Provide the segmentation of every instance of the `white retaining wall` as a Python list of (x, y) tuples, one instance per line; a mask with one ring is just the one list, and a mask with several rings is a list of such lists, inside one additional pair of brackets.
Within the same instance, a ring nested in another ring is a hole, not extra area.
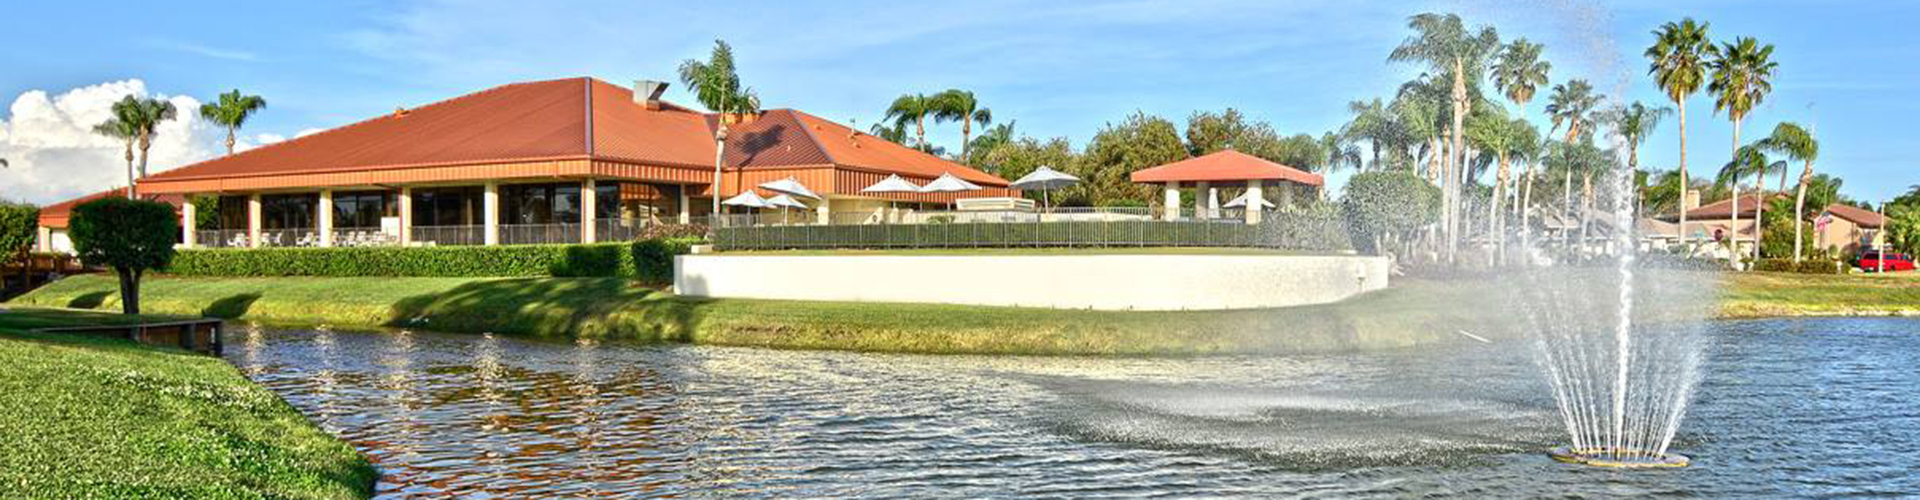
[(1110, 310), (1205, 310), (1277, 307), (1335, 302), (1363, 292), (1385, 288), (1389, 282), (1386, 258), (1359, 256), (1215, 255), (1167, 255), (765, 256), (685, 255), (676, 258), (675, 291), (684, 296), (841, 301), (935, 303)]

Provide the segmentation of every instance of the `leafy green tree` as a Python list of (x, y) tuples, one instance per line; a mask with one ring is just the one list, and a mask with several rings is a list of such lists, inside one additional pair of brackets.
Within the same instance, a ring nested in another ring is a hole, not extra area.
[(150, 148), (161, 124), (176, 117), (178, 111), (171, 102), (152, 98), (136, 99), (129, 96), (111, 107), (114, 118), (130, 127), (135, 134), (139, 155), (138, 178), (145, 178), (148, 174), (148, 163)]
[(203, 104), (199, 110), (200, 114), (204, 119), (226, 128), (227, 136), (225, 144), (229, 155), (234, 153), (237, 131), (253, 114), (266, 107), (266, 101), (258, 96), (243, 94), (236, 89), (219, 95), (214, 102)]
[[(1058, 137), (1042, 141), (1032, 137), (1023, 137), (976, 151), (982, 164), (989, 166), (1005, 178), (1014, 179), (1024, 176), (1044, 165), (1063, 172), (1076, 172), (1081, 158), (1065, 137)], [(1057, 204), (1082, 206), (1091, 204), (1091, 200), (1078, 191), (1069, 190), (1057, 196), (1048, 196)], [(1039, 197), (1040, 193), (1027, 193), (1031, 197)], [(1082, 195), (1077, 198), (1067, 192)]]
[(93, 133), (121, 140), (124, 144), (127, 180), (128, 181), (126, 194), (129, 198), (136, 197), (137, 181), (135, 167), (135, 155), (134, 150), (138, 136), (138, 131), (129, 123), (116, 118), (112, 118), (94, 126)]
[[(1777, 125), (1769, 137), (1761, 141), (1761, 146), (1774, 152), (1782, 154), (1793, 160), (1803, 161), (1804, 166), (1796, 190), (1794, 207), (1793, 205), (1795, 244), (1793, 251), (1794, 258), (1797, 263), (1803, 259), (1803, 248), (1799, 243), (1799, 237), (1804, 231), (1804, 223), (1807, 213), (1807, 195), (1809, 187), (1814, 179), (1814, 163), (1819, 153), (1819, 143), (1808, 130), (1792, 122), (1784, 122)], [(1787, 169), (1781, 169), (1781, 189), (1784, 193)], [(1827, 205), (1819, 203), (1818, 207), (1824, 209)]]
[(219, 202), (220, 197), (216, 195), (194, 195), (190, 198), (196, 209), (195, 216), (195, 229), (210, 228), (217, 228), (221, 226)]
[(1357, 173), (1349, 179), (1340, 200), (1343, 211), (1355, 233), (1357, 241), (1369, 251), (1380, 255), (1399, 244), (1411, 243), (1414, 233), (1438, 221), (1441, 207), (1440, 189), (1412, 172), (1399, 171)]
[(995, 125), (988, 129), (978, 137), (973, 138), (968, 146), (970, 151), (977, 151), (983, 154), (1003, 144), (1009, 143), (1015, 140), (1014, 123), (1009, 122)]
[(146, 271), (163, 268), (170, 264), (175, 254), (174, 244), (181, 231), (171, 205), (159, 202), (110, 197), (81, 204), (74, 208), (70, 228), (75, 250), (85, 264), (112, 268), (119, 279), (123, 312), (127, 314), (140, 314), (140, 283)]
[(1201, 156), (1229, 149), (1281, 163), (1281, 138), (1268, 123), (1249, 121), (1238, 109), (1228, 108), (1221, 112), (1197, 111), (1189, 116), (1185, 133), (1187, 153), (1191, 156)]
[[(1690, 17), (1678, 22), (1668, 22), (1653, 32), (1656, 41), (1643, 54), (1650, 60), (1649, 74), (1653, 75), (1656, 84), (1677, 107), (1679, 138), (1678, 185), (1690, 186), (1687, 168), (1686, 100), (1706, 83), (1707, 57), (1714, 47), (1707, 34), (1708, 23), (1697, 23)], [(1679, 217), (1681, 230), (1680, 242), (1683, 247), (1688, 246), (1689, 232), (1684, 230), (1687, 222), (1686, 210), (1681, 210)]]
[(992, 115), (989, 109), (981, 105), (972, 92), (955, 89), (950, 89), (931, 96), (930, 111), (937, 124), (951, 121), (960, 123), (962, 134), (962, 148), (960, 158), (963, 163), (971, 163), (971, 125), (976, 124), (985, 127), (992, 123)]
[(1082, 183), (1068, 190), (1070, 197), (1081, 199), (1098, 206), (1112, 205), (1126, 201), (1141, 203), (1152, 203), (1150, 188), (1132, 183), (1129, 175), (1133, 172), (1186, 158), (1188, 153), (1176, 126), (1168, 120), (1137, 111), (1121, 123), (1105, 125), (1088, 144), (1077, 170), (1071, 173), (1082, 179)]
[(932, 99), (922, 94), (904, 94), (893, 101), (886, 110), (885, 119), (894, 122), (896, 127), (904, 128), (906, 123), (912, 123), (915, 128), (916, 147), (924, 148), (927, 143), (925, 136), (925, 119), (934, 113), (934, 103)]
[(1781, 198), (1769, 200), (1770, 210), (1766, 211), (1763, 219), (1767, 228), (1761, 239), (1761, 244), (1764, 248), (1764, 254), (1775, 256), (1785, 255), (1791, 252), (1797, 252), (1801, 249), (1815, 247), (1812, 233), (1795, 231), (1792, 229), (1805, 219), (1791, 215), (1797, 213), (1793, 208), (1793, 200)]
[[(27, 254), (35, 239), (38, 226), (39, 209), (33, 205), (21, 204), (0, 201), (0, 270)], [(0, 289), (4, 289), (5, 275), (0, 272)]]
[[(1708, 66), (1712, 71), (1707, 91), (1716, 97), (1715, 106), (1717, 112), (1725, 111), (1733, 125), (1732, 143), (1736, 156), (1740, 147), (1741, 124), (1750, 112), (1761, 104), (1772, 90), (1771, 83), (1779, 65), (1770, 58), (1774, 48), (1771, 44), (1761, 45), (1752, 37), (1740, 37), (1735, 40), (1708, 51)], [(1737, 184), (1734, 191), (1733, 217), (1736, 224), (1739, 214)], [(1756, 193), (1764, 188), (1760, 180), (1756, 185)], [(1756, 223), (1756, 231), (1765, 230)], [(1756, 246), (1756, 259), (1760, 249)]]
[(1909, 205), (1889, 205), (1887, 212), (1886, 244), (1893, 249), (1905, 253), (1920, 253), (1920, 207)]
[(757, 113), (760, 108), (760, 101), (756, 93), (750, 88), (742, 85), (730, 45), (722, 40), (716, 40), (707, 62), (694, 59), (684, 60), (678, 69), (681, 81), (693, 91), (697, 100), (705, 107), (712, 111), (723, 115)]

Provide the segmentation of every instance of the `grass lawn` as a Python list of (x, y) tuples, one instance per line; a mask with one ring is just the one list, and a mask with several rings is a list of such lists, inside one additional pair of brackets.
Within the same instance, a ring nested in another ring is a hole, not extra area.
[(863, 255), (908, 256), (932, 255), (937, 256), (960, 255), (1038, 255), (1297, 255), (1336, 254), (1295, 250), (1227, 247), (1096, 247), (1080, 248), (1058, 247), (1012, 247), (1008, 248), (929, 248), (788, 250), (728, 251), (711, 254), (723, 256), (858, 256)]
[[(5, 498), (282, 498), (347, 499), (368, 497), (377, 473), (351, 446), (328, 436), (268, 390), (255, 385), (222, 360), (168, 348), (146, 347), (122, 340), (35, 333), (0, 327), (0, 490)], [(63, 312), (35, 311), (36, 323), (92, 320), (52, 318)]]
[(1750, 317), (1850, 315), (1920, 315), (1920, 273), (1907, 272), (1886, 274), (1814, 275), (1776, 273), (1737, 273), (1730, 275), (1720, 314), (1728, 318)]
[[(1491, 296), (1490, 284), (1401, 280), (1395, 288), (1328, 305), (1224, 312), (1124, 312), (946, 305), (682, 298), (615, 278), (160, 278), (145, 281), (142, 301), (149, 312), (251, 319), (271, 324), (331, 326), (345, 328), (407, 327), (440, 331), (670, 341), (779, 348), (832, 349), (933, 353), (1173, 355), (1236, 352), (1318, 352), (1405, 346), (1451, 338), (1455, 330), (1477, 328), (1473, 308), (1457, 307), (1460, 298)], [(114, 280), (99, 276), (75, 276), (15, 299), (13, 305), (91, 308), (116, 308)]]
[(200, 317), (196, 316), (153, 314), (129, 315), (121, 314), (117, 311), (107, 311), (58, 307), (25, 306), (0, 306), (0, 329), (9, 330), (30, 330), (42, 328), (125, 325), (185, 320)]

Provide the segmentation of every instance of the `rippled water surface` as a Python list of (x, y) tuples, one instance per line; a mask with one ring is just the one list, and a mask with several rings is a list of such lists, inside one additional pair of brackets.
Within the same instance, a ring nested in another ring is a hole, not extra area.
[(1716, 323), (1704, 379), (1674, 449), (1696, 460), (1688, 470), (1624, 472), (1556, 464), (1541, 453), (1562, 439), (1547, 387), (1524, 344), (1478, 344), (1428, 351), (1315, 356), (1154, 359), (923, 356), (531, 341), (497, 336), (230, 329), (228, 359), (334, 433), (354, 443), (382, 469), (382, 497), (457, 495), (475, 498), (679, 496), (712, 497), (963, 497), (1418, 496), (1520, 497), (1661, 494), (1737, 498), (1784, 496), (1899, 496), (1920, 494), (1920, 319), (1824, 319)]

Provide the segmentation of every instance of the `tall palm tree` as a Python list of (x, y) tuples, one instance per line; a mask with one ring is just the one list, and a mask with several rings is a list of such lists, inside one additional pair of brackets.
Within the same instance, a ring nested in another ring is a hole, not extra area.
[(1551, 65), (1548, 61), (1540, 59), (1543, 45), (1531, 42), (1523, 37), (1509, 42), (1500, 51), (1498, 58), (1492, 67), (1492, 79), (1495, 86), (1506, 98), (1517, 105), (1520, 110), (1520, 117), (1525, 118), (1525, 108), (1535, 94), (1538, 88), (1547, 84)]
[(124, 143), (127, 179), (128, 183), (126, 195), (129, 200), (137, 198), (134, 149), (138, 136), (138, 131), (130, 124), (117, 118), (110, 118), (104, 122), (94, 126), (93, 131), (97, 134), (120, 140)]
[(227, 129), (226, 148), (229, 155), (234, 153), (236, 142), (236, 133), (254, 113), (266, 107), (266, 101), (259, 96), (245, 95), (236, 89), (230, 92), (219, 95), (215, 102), (203, 104), (199, 110), (201, 117)]
[[(1410, 17), (1408, 27), (1415, 32), (1389, 54), (1389, 61), (1425, 63), (1436, 74), (1448, 75), (1451, 79), (1451, 102), (1452, 116), (1450, 150), (1448, 156), (1450, 174), (1464, 167), (1464, 121), (1470, 110), (1467, 82), (1478, 80), (1486, 65), (1486, 60), (1500, 47), (1497, 33), (1491, 26), (1470, 31), (1458, 15), (1452, 14), (1423, 13)], [(1457, 248), (1458, 234), (1456, 230), (1460, 188), (1459, 175), (1452, 175), (1445, 191), (1448, 196), (1445, 213), (1450, 215), (1446, 224), (1449, 258)]]
[(1367, 141), (1371, 154), (1371, 163), (1367, 168), (1378, 170), (1383, 168), (1381, 157), (1383, 149), (1394, 143), (1398, 134), (1397, 119), (1380, 98), (1376, 98), (1371, 101), (1351, 101), (1347, 107), (1354, 115), (1351, 121), (1344, 125), (1340, 133), (1348, 139)]
[(955, 89), (950, 89), (931, 96), (930, 111), (937, 123), (956, 121), (961, 124), (963, 138), (962, 142), (961, 159), (963, 163), (970, 163), (971, 126), (976, 123), (984, 127), (992, 123), (992, 114), (988, 108), (982, 107), (972, 92)]
[[(730, 112), (736, 115), (759, 112), (760, 100), (752, 90), (742, 85), (738, 75), (730, 45), (722, 40), (716, 40), (707, 62), (694, 59), (684, 60), (678, 69), (681, 82), (695, 92), (696, 98), (704, 106), (717, 114), (714, 134), (716, 140), (712, 204), (712, 214), (722, 214), (720, 202), (723, 196), (719, 193)], [(710, 225), (710, 230), (719, 225)]]
[(1819, 153), (1819, 143), (1808, 130), (1793, 122), (1784, 122), (1777, 125), (1770, 136), (1762, 141), (1763, 147), (1784, 155), (1793, 160), (1803, 161), (1804, 167), (1796, 188), (1794, 220), (1795, 224), (1794, 245), (1794, 258), (1797, 263), (1803, 259), (1802, 239), (1804, 222), (1806, 217), (1806, 199), (1809, 186), (1814, 180), (1814, 163)]
[[(1690, 17), (1678, 22), (1668, 22), (1653, 32), (1656, 38), (1655, 43), (1646, 50), (1644, 55), (1650, 60), (1649, 71), (1657, 84), (1678, 109), (1679, 147), (1679, 160), (1677, 168), (1679, 183), (1684, 189), (1690, 185), (1687, 176), (1686, 100), (1706, 82), (1707, 58), (1713, 46), (1707, 35), (1708, 23), (1697, 23)], [(1687, 213), (1683, 205), (1679, 215), (1680, 243), (1684, 249), (1689, 244), (1689, 233), (1686, 229)]]
[(1506, 243), (1505, 218), (1501, 216), (1501, 202), (1505, 196), (1511, 173), (1510, 165), (1514, 156), (1527, 156), (1538, 140), (1536, 129), (1523, 118), (1508, 118), (1496, 109), (1476, 115), (1468, 127), (1469, 138), (1476, 148), (1494, 155), (1498, 168), (1488, 213), (1490, 229), (1496, 242), (1495, 262), (1504, 261)]
[[(1554, 86), (1546, 110), (1552, 124), (1550, 134), (1559, 129), (1563, 124), (1568, 128), (1562, 142), (1570, 147), (1575, 145), (1575, 140), (1583, 140), (1594, 127), (1594, 110), (1605, 96), (1594, 93), (1590, 84), (1583, 79), (1575, 79)], [(1575, 214), (1571, 194), (1573, 173), (1571, 169), (1563, 179), (1563, 216), (1571, 217)], [(1575, 156), (1566, 157), (1571, 163)]]
[(907, 133), (904, 123), (897, 122), (890, 126), (886, 122), (882, 121), (871, 126), (869, 132), (873, 135), (882, 139), (899, 144), (905, 144), (907, 141)]
[(1627, 105), (1614, 107), (1605, 112), (1604, 116), (1614, 135), (1623, 140), (1628, 153), (1628, 166), (1637, 171), (1639, 167), (1637, 149), (1655, 130), (1664, 117), (1673, 113), (1673, 109), (1665, 107), (1650, 107), (1638, 101)]
[(886, 111), (885, 119), (893, 121), (899, 126), (903, 128), (905, 123), (912, 123), (915, 128), (915, 136), (918, 147), (924, 147), (927, 143), (925, 137), (925, 119), (934, 112), (932, 99), (922, 94), (903, 94), (892, 102)]
[(1324, 168), (1320, 170), (1321, 174), (1335, 172), (1348, 168), (1359, 169), (1364, 163), (1363, 159), (1358, 147), (1354, 145), (1350, 137), (1343, 134), (1329, 131), (1323, 134), (1319, 139), (1317, 143), (1325, 157), (1326, 162)]
[(128, 125), (135, 135), (136, 147), (139, 153), (137, 178), (145, 178), (148, 174), (148, 166), (149, 154), (153, 139), (157, 136), (160, 124), (173, 119), (177, 116), (177, 110), (171, 102), (150, 98), (136, 98), (128, 96), (111, 107), (114, 118)]
[[(1737, 155), (1740, 146), (1741, 123), (1751, 110), (1760, 105), (1771, 91), (1771, 82), (1779, 65), (1770, 58), (1774, 48), (1772, 44), (1761, 45), (1752, 37), (1739, 37), (1734, 42), (1725, 43), (1707, 53), (1708, 66), (1712, 72), (1707, 91), (1716, 97), (1716, 112), (1725, 111), (1733, 124), (1732, 145)], [(1756, 210), (1754, 257), (1759, 258), (1761, 235), (1760, 212)], [(1732, 209), (1734, 226), (1738, 224), (1739, 200), (1736, 194)]]

